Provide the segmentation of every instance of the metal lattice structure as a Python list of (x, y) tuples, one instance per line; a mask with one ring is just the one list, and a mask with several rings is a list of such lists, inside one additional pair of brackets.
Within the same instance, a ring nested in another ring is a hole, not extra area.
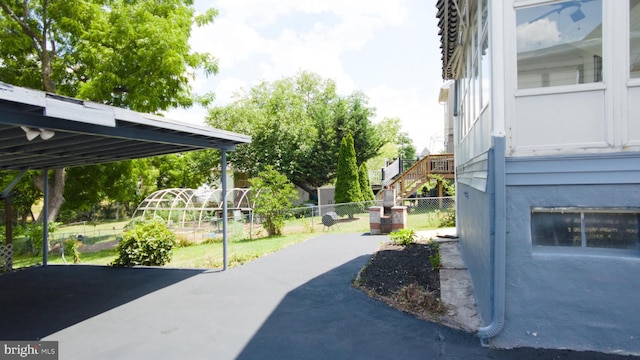
[(0, 272), (5, 271), (10, 271), (12, 268), (13, 248), (12, 244), (8, 244), (4, 245), (0, 245)]
[[(184, 228), (193, 226), (202, 227), (222, 218), (223, 204), (222, 189), (207, 189), (203, 190), (182, 188), (171, 188), (156, 191), (145, 198), (138, 206), (133, 217), (142, 219), (161, 218), (166, 221), (168, 226)], [(251, 208), (249, 197), (250, 188), (234, 188), (227, 190), (227, 211), (239, 211), (249, 212)]]

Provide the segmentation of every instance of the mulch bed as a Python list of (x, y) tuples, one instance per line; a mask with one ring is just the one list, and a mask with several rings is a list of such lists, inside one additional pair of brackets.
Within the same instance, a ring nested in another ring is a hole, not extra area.
[(422, 319), (429, 320), (437, 320), (446, 308), (440, 303), (440, 285), (439, 270), (431, 266), (430, 258), (438, 254), (438, 247), (430, 242), (419, 242), (405, 246), (395, 245), (391, 243), (383, 244), (379, 250), (373, 255), (369, 263), (361, 272), (359, 278), (355, 281), (355, 286), (366, 292), (370, 296), (380, 300), (402, 311), (410, 313)]

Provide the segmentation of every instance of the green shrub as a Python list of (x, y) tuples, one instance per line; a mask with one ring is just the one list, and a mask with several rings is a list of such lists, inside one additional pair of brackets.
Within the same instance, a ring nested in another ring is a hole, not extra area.
[[(281, 235), (288, 215), (287, 210), (291, 208), (293, 200), (298, 196), (294, 185), (288, 180), (286, 176), (280, 173), (269, 164), (258, 175), (250, 180), (253, 192), (254, 210), (255, 215), (262, 217), (263, 221), (263, 226), (266, 230), (269, 236)], [(242, 225), (239, 230), (243, 230)]]
[(175, 234), (167, 228), (163, 221), (157, 219), (135, 223), (133, 227), (125, 231), (123, 235), (123, 240), (117, 245), (116, 249), (118, 256), (111, 265), (117, 267), (130, 267), (138, 265), (151, 266), (161, 266), (167, 263), (171, 260), (172, 250), (177, 244), (177, 238)]
[(77, 240), (73, 239), (68, 239), (66, 240), (65, 240), (63, 245), (64, 253), (67, 256), (72, 256), (73, 258), (73, 262), (76, 263), (80, 263), (80, 253), (78, 249), (78, 244)]
[[(31, 244), (32, 246), (31, 251), (33, 255), (42, 255), (43, 239), (44, 238), (43, 233), (44, 228), (42, 223), (32, 223), (28, 224), (24, 230), (24, 234), (27, 238), (31, 239)], [(53, 233), (60, 224), (61, 223), (55, 222), (51, 222), (48, 226), (48, 232), (50, 236)], [(53, 237), (49, 236), (48, 239), (49, 244), (47, 245), (47, 249), (51, 248), (50, 243)]]
[(429, 258), (432, 268), (433, 269), (440, 269), (441, 265), (441, 257), (439, 251), (440, 247), (439, 243), (431, 242), (431, 246), (434, 251), (434, 252)]
[(391, 233), (389, 235), (393, 243), (397, 245), (401, 245), (406, 246), (414, 242), (416, 235), (415, 231), (410, 229), (405, 228)]
[(70, 210), (61, 210), (57, 218), (60, 222), (65, 223), (71, 223), (78, 220), (78, 215), (76, 211)]
[(189, 239), (190, 238), (186, 235), (176, 235), (177, 237), (177, 241), (176, 245), (179, 247), (187, 247), (195, 245), (195, 243)]
[(440, 221), (440, 226), (438, 227), (455, 227), (456, 225), (456, 212), (454, 207), (453, 207), (442, 213)]

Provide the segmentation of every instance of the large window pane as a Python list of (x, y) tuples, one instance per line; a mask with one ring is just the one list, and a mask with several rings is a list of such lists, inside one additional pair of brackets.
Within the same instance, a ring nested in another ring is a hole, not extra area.
[(639, 245), (638, 220), (638, 214), (634, 213), (585, 213), (584, 218), (585, 225), (586, 243), (587, 247), (609, 248), (630, 249), (634, 249)]
[(602, 82), (602, 0), (573, 0), (517, 9), (516, 13), (517, 29), (518, 73), (518, 88), (522, 89), (598, 82)]
[(490, 62), (489, 49), (488, 32), (485, 31), (483, 39), (481, 43), (481, 80), (482, 78), (481, 91), (482, 102), (481, 107), (483, 108), (489, 103), (491, 86), (491, 79)]
[(634, 209), (615, 211), (610, 212), (604, 209), (588, 209), (584, 211), (561, 209), (545, 209), (532, 211), (531, 218), (532, 242), (534, 246), (552, 246), (630, 250), (637, 252), (640, 248), (640, 212)]
[(640, 0), (631, 0), (630, 3), (630, 78), (640, 78)]
[(531, 220), (533, 245), (542, 246), (558, 246), (581, 247), (581, 217), (579, 213), (532, 213)]

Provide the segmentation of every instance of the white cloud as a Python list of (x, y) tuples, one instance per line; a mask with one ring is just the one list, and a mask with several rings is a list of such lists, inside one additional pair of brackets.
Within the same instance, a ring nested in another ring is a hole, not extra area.
[(209, 1), (210, 5), (220, 10), (222, 16), (238, 20), (256, 27), (264, 27), (276, 23), (280, 17), (291, 15), (297, 12), (308, 14), (334, 13), (341, 18), (349, 18), (356, 14), (364, 14), (380, 18), (386, 23), (393, 24), (399, 24), (407, 17), (406, 0), (393, 0), (389, 1), (379, 0), (327, 0), (323, 1), (311, 0), (221, 0), (216, 2)]
[[(345, 81), (344, 87), (353, 88), (353, 81), (345, 74), (339, 56), (346, 51), (357, 51), (373, 38), (376, 31), (387, 25), (397, 25), (407, 18), (406, 7), (403, 0), (387, 2), (378, 0), (374, 1), (359, 0), (355, 1), (334, 0), (319, 2), (314, 0), (294, 1), (271, 0), (249, 1), (224, 0), (211, 5), (219, 9), (220, 14), (213, 24), (193, 29), (191, 43), (194, 50), (210, 52), (219, 59), (221, 73), (256, 55), (265, 55), (272, 64), (261, 64), (260, 68), (265, 70), (261, 75), (263, 79), (271, 80), (290, 75), (300, 70), (308, 70), (317, 72), (321, 75)], [(302, 31), (292, 28), (278, 28), (275, 37), (261, 33), (269, 26), (294, 17), (296, 13), (315, 14), (332, 14), (338, 19), (336, 23), (315, 22), (310, 31)]]
[(220, 70), (231, 68), (240, 61), (248, 59), (251, 55), (265, 51), (264, 44), (264, 40), (258, 32), (244, 23), (239, 22), (235, 22), (231, 19), (223, 18), (213, 24), (193, 28), (190, 43), (194, 51), (212, 53), (220, 62)]
[[(216, 7), (220, 14), (211, 25), (193, 29), (191, 43), (194, 50), (209, 52), (220, 60), (220, 73), (212, 79), (198, 79), (197, 87), (216, 91), (216, 105), (225, 105), (231, 101), (233, 93), (241, 89), (248, 89), (263, 80), (270, 81), (293, 75), (302, 70), (313, 72), (336, 81), (339, 93), (346, 95), (360, 88), (370, 99), (370, 105), (377, 108), (377, 122), (385, 117), (399, 117), (402, 121), (402, 130), (410, 134), (419, 152), (426, 146), (437, 152), (440, 145), (432, 141), (443, 134), (443, 108), (437, 102), (438, 85), (430, 86), (424, 77), (417, 83), (412, 79), (417, 76), (415, 70), (398, 71), (397, 81), (375, 77), (380, 63), (366, 57), (360, 59), (361, 68), (353, 74), (348, 73), (345, 64), (351, 69), (361, 51), (369, 56), (376, 53), (370, 47), (384, 31), (399, 28), (410, 20), (409, 1), (414, 9), (423, 0), (324, 0), (196, 0), (197, 8)], [(439, 50), (435, 48), (433, 64), (426, 58), (423, 67), (433, 67), (436, 81), (440, 80)], [(377, 50), (381, 54), (399, 50), (382, 48)], [(416, 41), (424, 41), (425, 34), (416, 34)], [(196, 120), (204, 116), (200, 113), (186, 118)], [(403, 50), (403, 56), (411, 56), (411, 49)], [(176, 113), (179, 119), (186, 120), (183, 115)]]
[(164, 112), (164, 116), (168, 119), (177, 121), (187, 123), (198, 125), (205, 125), (205, 119), (208, 111), (200, 106), (195, 106), (187, 110), (183, 109), (175, 109)]
[(517, 45), (518, 51), (528, 51), (551, 46), (560, 42), (561, 38), (561, 33), (558, 29), (558, 25), (556, 21), (552, 21), (546, 17), (537, 21), (520, 25), (517, 28)]
[(385, 118), (392, 118), (397, 117), (401, 119), (402, 125), (401, 131), (408, 133), (414, 143), (419, 153), (424, 147), (428, 147), (436, 153), (441, 148), (444, 118), (442, 106), (437, 103), (437, 89), (433, 90), (417, 89), (397, 89), (382, 85), (364, 90), (370, 99), (370, 103), (376, 107), (376, 122)]
[(233, 101), (233, 97), (235, 93), (241, 92), (247, 89), (249, 84), (245, 80), (231, 77), (232, 78), (226, 78), (220, 81), (215, 91), (216, 97), (216, 103), (223, 104), (227, 104)]

